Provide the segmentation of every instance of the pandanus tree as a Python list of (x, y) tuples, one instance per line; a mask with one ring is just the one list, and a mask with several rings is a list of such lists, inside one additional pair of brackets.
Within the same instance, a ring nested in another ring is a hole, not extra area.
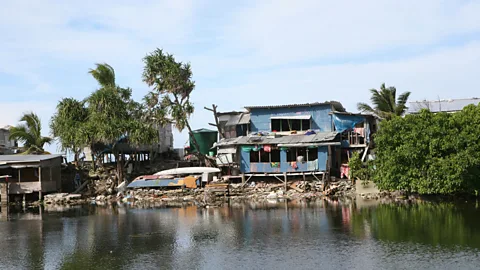
[(195, 83), (192, 79), (192, 72), (190, 64), (177, 61), (172, 54), (165, 53), (162, 49), (157, 49), (149, 54), (143, 59), (145, 64), (143, 74), (143, 81), (149, 86), (153, 88), (151, 92), (145, 97), (146, 103), (149, 107), (152, 116), (158, 121), (162, 123), (172, 123), (180, 132), (186, 128), (195, 147), (195, 154), (201, 158), (207, 165), (211, 165), (210, 161), (203, 155), (199, 151), (199, 147), (198, 143), (193, 135), (193, 131), (188, 121), (191, 115), (194, 111), (194, 107), (190, 100), (190, 96), (195, 87)]
[(88, 112), (84, 105), (84, 102), (71, 98), (64, 98), (57, 104), (56, 111), (51, 120), (50, 125), (52, 135), (57, 138), (63, 151), (71, 151), (74, 155), (75, 164), (77, 164), (79, 157), (83, 147), (87, 146), (85, 135), (85, 124), (88, 119)]
[(53, 138), (45, 137), (41, 136), (41, 127), (42, 127), (40, 118), (35, 113), (31, 112), (32, 113), (25, 113), (20, 120), (20, 122), (24, 122), (10, 129), (10, 133), (9, 140), (16, 140), (22, 143), (24, 149), (24, 153), (29, 154), (45, 154), (44, 145), (46, 144), (50, 144)]
[(362, 112), (369, 112), (377, 114), (381, 118), (389, 120), (394, 116), (399, 116), (403, 115), (408, 108), (406, 105), (411, 92), (405, 92), (398, 96), (398, 99), (396, 96), (396, 88), (392, 86), (387, 88), (385, 87), (385, 83), (383, 83), (380, 88), (380, 90), (374, 89), (370, 89), (371, 95), (371, 102), (373, 106), (365, 103), (357, 103), (357, 109)]

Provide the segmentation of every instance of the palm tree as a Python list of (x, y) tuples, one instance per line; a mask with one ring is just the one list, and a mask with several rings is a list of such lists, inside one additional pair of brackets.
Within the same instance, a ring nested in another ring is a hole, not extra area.
[(390, 119), (394, 116), (399, 116), (403, 115), (408, 108), (406, 104), (411, 92), (405, 92), (401, 94), (397, 99), (396, 96), (396, 88), (392, 86), (387, 88), (385, 87), (385, 83), (383, 83), (380, 88), (380, 90), (372, 89), (370, 91), (372, 95), (371, 100), (373, 107), (365, 103), (358, 103), (357, 106), (358, 110), (362, 112), (369, 112), (377, 114), (380, 117), (386, 119)]
[(116, 85), (115, 78), (115, 73), (113, 67), (105, 63), (101, 64), (96, 64), (96, 69), (90, 69), (89, 72), (97, 81), (100, 85), (102, 87), (109, 87), (107, 86), (113, 87)]
[(39, 118), (35, 113), (31, 112), (32, 113), (25, 113), (20, 120), (20, 122), (26, 122), (10, 129), (10, 133), (9, 140), (17, 140), (24, 144), (23, 145), (26, 154), (42, 154), (46, 153), (43, 147), (46, 144), (50, 144), (53, 138), (45, 137), (41, 137), (41, 122)]

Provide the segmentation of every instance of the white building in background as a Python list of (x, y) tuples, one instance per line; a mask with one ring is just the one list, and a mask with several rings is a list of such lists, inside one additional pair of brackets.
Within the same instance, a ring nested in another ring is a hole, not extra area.
[(480, 105), (480, 98), (465, 98), (463, 99), (450, 99), (434, 100), (426, 101), (428, 100), (409, 102), (409, 107), (406, 113), (409, 114), (414, 114), (419, 113), (422, 109), (426, 109), (434, 113), (442, 112), (453, 113), (461, 111), (465, 107), (472, 104), (475, 105)]
[(17, 142), (9, 139), (10, 135), (10, 130), (11, 126), (6, 126), (1, 128), (0, 129), (0, 155), (5, 155), (12, 154), (16, 153), (16, 149), (18, 146)]
[(172, 150), (173, 150), (173, 135), (172, 124), (168, 124), (166, 125), (158, 128), (159, 132), (159, 140), (158, 144), (159, 153), (169, 152), (167, 151)]

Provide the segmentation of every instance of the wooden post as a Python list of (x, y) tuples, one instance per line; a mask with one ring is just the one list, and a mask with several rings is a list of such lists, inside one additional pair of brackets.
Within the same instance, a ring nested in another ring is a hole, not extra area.
[(42, 170), (41, 165), (38, 169), (39, 179), (40, 185), (39, 196), (39, 200), (42, 200)]
[(327, 163), (326, 178), (323, 189), (325, 191), (328, 185), (329, 185), (330, 179), (330, 173), (332, 162), (332, 152), (331, 145), (328, 145), (328, 158)]
[(287, 191), (287, 174), (288, 173), (284, 172), (284, 178), (285, 192)]
[(21, 180), (21, 169), (18, 169), (18, 181), (20, 184)]
[(245, 174), (243, 173), (241, 175), (242, 185), (242, 187), (245, 183), (246, 178), (245, 180)]

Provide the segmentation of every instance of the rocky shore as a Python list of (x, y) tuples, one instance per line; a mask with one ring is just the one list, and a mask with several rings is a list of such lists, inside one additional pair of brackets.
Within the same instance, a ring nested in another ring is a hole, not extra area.
[(289, 182), (285, 191), (285, 184), (261, 182), (252, 182), (244, 186), (241, 184), (230, 184), (228, 190), (220, 191), (206, 188), (188, 189), (143, 189), (127, 190), (115, 193), (112, 188), (102, 189), (102, 193), (94, 196), (61, 193), (48, 195), (45, 196), (43, 203), (47, 205), (63, 205), (96, 204), (101, 205), (113, 203), (126, 203), (130, 204), (155, 203), (179, 203), (188, 202), (196, 205), (205, 207), (210, 206), (219, 206), (228, 201), (252, 201), (256, 202), (269, 201), (308, 201), (325, 198), (334, 199), (346, 198), (350, 200), (355, 200), (358, 196), (364, 199), (371, 200), (398, 198), (405, 199), (404, 194), (400, 193), (396, 194), (385, 192), (374, 194), (356, 194), (355, 187), (350, 181), (344, 180), (332, 182), (324, 189), (325, 182), (321, 181), (301, 181)]

